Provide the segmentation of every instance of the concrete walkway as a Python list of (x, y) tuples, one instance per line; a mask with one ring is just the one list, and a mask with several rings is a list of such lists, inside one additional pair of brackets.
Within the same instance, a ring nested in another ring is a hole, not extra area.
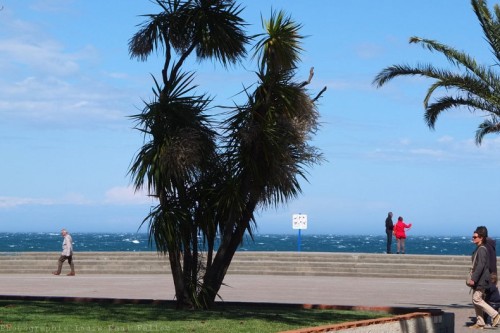
[[(220, 295), (224, 301), (317, 304), (361, 306), (384, 306), (438, 308), (455, 314), (455, 333), (471, 332), (465, 325), (474, 313), (468, 288), (461, 280), (368, 278), (354, 277), (290, 276), (262, 275), (226, 275), (225, 284), (221, 289)], [(166, 274), (132, 275), (78, 275), (74, 277), (35, 274), (0, 274), (0, 295), (45, 296), (146, 299), (174, 300), (174, 290), (171, 276)]]

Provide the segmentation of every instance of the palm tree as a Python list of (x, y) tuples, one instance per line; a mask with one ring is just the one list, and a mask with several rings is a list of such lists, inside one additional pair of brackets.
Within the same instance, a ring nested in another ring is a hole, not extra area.
[[(213, 248), (215, 236), (214, 227), (209, 225), (211, 221), (206, 205), (211, 201), (203, 200), (213, 176), (219, 165), (215, 142), (217, 138), (209, 118), (205, 114), (211, 99), (204, 95), (194, 95), (193, 74), (182, 72), (181, 67), (188, 56), (195, 52), (198, 59), (215, 58), (225, 65), (235, 62), (245, 55), (245, 46), (248, 40), (243, 30), (244, 22), (239, 16), (241, 10), (230, 0), (216, 0), (172, 1), (155, 0), (163, 11), (159, 14), (145, 15), (148, 19), (131, 39), (129, 45), (130, 55), (144, 61), (155, 51), (162, 49), (165, 53), (165, 62), (162, 72), (163, 86), (155, 80), (154, 99), (146, 103), (142, 113), (131, 117), (137, 122), (137, 128), (144, 133), (146, 142), (133, 161), (130, 170), (136, 189), (147, 187), (150, 195), (158, 199), (159, 205), (153, 208), (143, 223), (149, 222), (150, 240), (156, 244), (158, 251), (168, 255), (173, 276), (178, 307), (187, 308), (199, 307), (197, 296), (199, 289), (199, 273), (201, 269), (198, 245), (198, 234)], [(174, 51), (177, 56), (174, 62)]]
[[(163, 10), (160, 14), (146, 15), (149, 19), (131, 40), (129, 46), (131, 55), (143, 60), (160, 47), (165, 50), (165, 63), (162, 72), (163, 86), (155, 81), (153, 101), (146, 103), (142, 113), (133, 116), (139, 130), (144, 133), (145, 143), (133, 160), (130, 170), (136, 189), (147, 188), (151, 196), (158, 199), (159, 203), (142, 222), (149, 223), (150, 238), (161, 253), (168, 254), (179, 308), (209, 308), (214, 302), (235, 252), (242, 242), (245, 231), (252, 235), (255, 210), (286, 202), (300, 193), (299, 178), (306, 178), (305, 167), (321, 161), (321, 154), (307, 142), (318, 128), (316, 102), (324, 90), (312, 99), (305, 88), (312, 78), (313, 71), (306, 82), (296, 82), (294, 78), (300, 52), (299, 26), (282, 13), (273, 13), (271, 19), (265, 23), (266, 32), (256, 47), (254, 57), (259, 58), (258, 83), (254, 92), (245, 91), (249, 100), (244, 105), (235, 107), (221, 128), (206, 115), (211, 99), (205, 95), (194, 95), (193, 74), (183, 72), (181, 68), (190, 53), (195, 52), (198, 59), (215, 58), (225, 66), (236, 61), (246, 54), (244, 47), (249, 40), (243, 32), (244, 21), (239, 18), (240, 10), (231, 0), (156, 0)], [(215, 242), (218, 238), (220, 244), (216, 250)]]
[(133, 176), (136, 189), (147, 187), (150, 195), (158, 199), (159, 203), (150, 213), (144, 221), (149, 223), (150, 239), (154, 240), (158, 250), (163, 253), (168, 253), (176, 291), (176, 296), (179, 306), (191, 308), (194, 299), (190, 291), (196, 288), (198, 267), (192, 264), (197, 262), (198, 244), (196, 222), (191, 213), (197, 208), (193, 203), (199, 198), (198, 185), (204, 178), (205, 170), (210, 168), (216, 158), (215, 133), (211, 130), (209, 118), (203, 114), (209, 102), (204, 96), (189, 95), (191, 76), (182, 74), (179, 80), (161, 90), (158, 85), (153, 102), (146, 103), (142, 113), (134, 116), (138, 129), (144, 133), (145, 139), (150, 138), (138, 152), (129, 170)]
[[(410, 43), (419, 44), (431, 51), (435, 51), (444, 55), (450, 63), (460, 71), (454, 71), (446, 69), (439, 69), (430, 64), (412, 66), (406, 65), (394, 65), (386, 68), (377, 75), (373, 82), (379, 88), (397, 76), (412, 76), (417, 75), (433, 79), (434, 81), (428, 90), (424, 99), (425, 115), (425, 120), (430, 129), (434, 129), (438, 116), (444, 111), (455, 109), (461, 110), (465, 108), (472, 112), (480, 111), (486, 113), (486, 118), (478, 127), (476, 134), (476, 144), (480, 145), (486, 133), (500, 133), (500, 76), (497, 70), (500, 60), (500, 8), (499, 4), (494, 4), (494, 17), (490, 11), (485, 0), (471, 0), (473, 9), (481, 25), (485, 38), (488, 42), (496, 61), (490, 65), (480, 65), (469, 55), (437, 41), (415, 37), (410, 37)], [(444, 88), (446, 93), (444, 97), (433, 97), (443, 90), (439, 88)]]
[(235, 107), (231, 116), (224, 122), (224, 164), (228, 169), (227, 173), (231, 177), (219, 188), (219, 207), (225, 207), (221, 215), (225, 220), (221, 225), (221, 239), (219, 248), (212, 264), (207, 270), (204, 279), (204, 289), (207, 293), (206, 298), (207, 303), (213, 302), (222, 282), (235, 252), (241, 243), (246, 232), (252, 235), (255, 210), (269, 206), (277, 206), (294, 198), (301, 192), (299, 178), (306, 178), (305, 166), (310, 166), (320, 161), (322, 157), (315, 147), (309, 146), (307, 142), (318, 127), (318, 115), (314, 99), (309, 96), (305, 88), (309, 81), (300, 83), (294, 81), (296, 67), (301, 49), (300, 42), (303, 37), (299, 33), (300, 25), (295, 24), (290, 18), (280, 12), (273, 13), (269, 21), (263, 23), (267, 33), (260, 35), (262, 39), (257, 43), (254, 56), (259, 58), (258, 84), (252, 93), (247, 92), (248, 101), (244, 105)]

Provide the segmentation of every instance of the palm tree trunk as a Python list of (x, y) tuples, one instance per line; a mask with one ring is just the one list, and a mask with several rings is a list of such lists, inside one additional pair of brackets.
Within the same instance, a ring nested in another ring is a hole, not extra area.
[(179, 309), (193, 309), (193, 304), (186, 289), (186, 285), (183, 272), (181, 261), (181, 255), (180, 251), (169, 250), (169, 258), (175, 290), (175, 294), (177, 301), (176, 307)]
[(212, 307), (216, 298), (235, 253), (242, 241), (244, 234), (248, 227), (254, 211), (257, 204), (257, 200), (251, 200), (247, 205), (245, 212), (241, 218), (235, 229), (230, 228), (226, 229), (222, 238), (222, 241), (211, 265), (207, 270), (204, 278), (202, 290), (207, 292), (199, 295), (201, 304), (205, 304), (208, 308)]

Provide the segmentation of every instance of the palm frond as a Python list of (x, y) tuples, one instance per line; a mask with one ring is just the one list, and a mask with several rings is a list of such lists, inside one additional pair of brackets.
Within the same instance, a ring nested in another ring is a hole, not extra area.
[(401, 65), (393, 65), (385, 68), (377, 74), (372, 83), (376, 85), (377, 87), (381, 87), (393, 79), (400, 76), (419, 76), (431, 78), (438, 79), (442, 76), (453, 75), (451, 72), (445, 70), (441, 70), (429, 64), (423, 65), (418, 63), (416, 66), (412, 66), (405, 64)]
[[(416, 43), (433, 52), (437, 52), (445, 56), (449, 63), (455, 66), (461, 72), (455, 73), (448, 70), (438, 69), (429, 64), (412, 66), (406, 65), (395, 65), (387, 67), (377, 74), (373, 81), (376, 86), (380, 87), (398, 76), (411, 76), (416, 75), (433, 79), (424, 99), (425, 119), (428, 126), (433, 130), (437, 118), (440, 113), (447, 110), (464, 107), (472, 111), (483, 111), (489, 118), (479, 126), (476, 136), (476, 143), (480, 144), (484, 135), (496, 131), (496, 121), (500, 114), (500, 76), (497, 69), (500, 64), (500, 8), (499, 4), (494, 4), (494, 18), (488, 8), (486, 0), (471, 0), (473, 9), (482, 28), (484, 35), (490, 46), (492, 52), (496, 58), (496, 63), (491, 66), (480, 65), (468, 54), (434, 40), (415, 37), (410, 37), (410, 43)], [(446, 91), (454, 90), (455, 96), (440, 97), (431, 102), (432, 98), (441, 87)]]
[(273, 11), (268, 21), (262, 19), (262, 25), (266, 32), (255, 37), (263, 37), (255, 44), (253, 58), (258, 57), (260, 60), (260, 67), (263, 72), (266, 70), (273, 72), (278, 72), (282, 70), (291, 70), (295, 69), (297, 64), (300, 59), (300, 55), (302, 51), (300, 44), (304, 37), (298, 33), (302, 26), (296, 23), (282, 11), (277, 12)]
[(496, 94), (490, 90), (490, 87), (484, 83), (484, 81), (477, 79), (477, 77), (468, 75), (468, 74), (463, 75), (451, 74), (447, 73), (446, 75), (441, 75), (439, 79), (434, 82), (430, 87), (424, 99), (424, 107), (427, 107), (429, 101), (436, 89), (440, 88), (451, 89), (455, 89), (460, 92), (466, 95), (471, 96), (475, 96), (482, 99), (486, 100), (497, 99)]
[(484, 121), (484, 122), (480, 124), (475, 136), (476, 144), (480, 145), (485, 135), (493, 133), (500, 133), (500, 122), (498, 117), (494, 117)]
[(475, 13), (479, 21), (482, 28), (484, 34), (491, 48), (492, 53), (493, 53), (497, 60), (497, 63), (500, 62), (500, 24), (499, 20), (500, 16), (500, 10), (497, 3), (494, 7), (495, 18), (493, 18), (485, 0), (472, 0), (472, 6)]
[(489, 114), (491, 118), (497, 118), (500, 114), (500, 110), (498, 106), (485, 100), (484, 99), (469, 95), (464, 97), (460, 96), (456, 97), (450, 96), (446, 96), (439, 98), (433, 103), (427, 106), (424, 118), (429, 127), (433, 129), (438, 116), (444, 111), (459, 107), (466, 107), (470, 112), (480, 111)]
[(426, 109), (424, 116), (426, 122), (430, 129), (434, 129), (438, 116), (443, 112), (451, 109), (456, 107), (463, 106), (474, 108), (478, 106), (473, 99), (467, 98), (446, 96), (438, 99), (433, 103), (429, 104)]
[(246, 55), (246, 51), (245, 47), (250, 40), (246, 35), (244, 28), (247, 24), (241, 17), (242, 8), (234, 3), (234, 1), (224, 0), (197, 0), (192, 2), (186, 13), (186, 24), (192, 25), (191, 43), (196, 46), (196, 54), (199, 59), (206, 59), (213, 58), (219, 61), (225, 66), (231, 63), (234, 63)]
[(168, 25), (165, 21), (169, 18), (165, 15), (161, 14), (151, 14), (149, 15), (142, 15), (150, 19), (142, 23), (140, 30), (129, 40), (129, 53), (131, 58), (137, 58), (142, 61), (146, 61), (150, 54), (154, 51), (156, 51), (161, 48), (167, 48), (169, 43), (168, 30)]
[(298, 196), (301, 192), (299, 178), (306, 178), (305, 167), (321, 161), (321, 154), (313, 147), (309, 146), (306, 142), (317, 129), (318, 114), (315, 105), (307, 94), (302, 84), (292, 82), (292, 72), (281, 72), (281, 77), (277, 81), (275, 73), (269, 74), (258, 73), (260, 83), (252, 93), (247, 92), (248, 100), (245, 105), (235, 107), (233, 115), (228, 118), (225, 127), (229, 129), (226, 137), (227, 149), (232, 152), (229, 164), (233, 166), (233, 173), (241, 178), (240, 184), (245, 184), (251, 178), (252, 193), (258, 193), (258, 201), (260, 206), (278, 205)]
[(143, 179), (147, 179), (148, 191), (158, 197), (162, 190), (170, 191), (178, 191), (178, 187), (187, 182), (193, 182), (203, 165), (211, 159), (216, 150), (215, 145), (216, 132), (211, 129), (210, 118), (203, 113), (211, 101), (204, 95), (199, 96), (191, 94), (194, 88), (192, 84), (193, 77), (192, 73), (180, 73), (176, 76), (171, 75), (170, 85), (161, 89), (155, 79), (156, 90), (155, 98), (152, 102), (146, 103), (142, 113), (132, 116), (137, 123), (136, 128), (140, 128), (150, 141), (145, 144), (137, 154), (131, 165), (129, 173), (134, 179), (136, 190), (145, 184)]
[(464, 52), (462, 52), (433, 40), (418, 38), (420, 37), (410, 37), (410, 43), (417, 43), (423, 45), (421, 46), (428, 49), (431, 51), (436, 51), (442, 54), (446, 57), (448, 61), (458, 67), (463, 66), (471, 75), (475, 75), (480, 79), (489, 84), (488, 76), (490, 71), (485, 68), (484, 66), (478, 65), (474, 58), (473, 58)]
[(182, 222), (185, 221), (187, 217), (183, 211), (174, 200), (167, 204), (168, 209), (159, 205), (152, 208), (149, 214), (144, 219), (141, 224), (141, 226), (147, 223), (149, 232), (149, 243), (155, 245), (158, 252), (165, 254), (170, 252), (173, 253), (182, 249), (182, 238), (179, 233), (182, 228), (179, 226), (186, 223)]

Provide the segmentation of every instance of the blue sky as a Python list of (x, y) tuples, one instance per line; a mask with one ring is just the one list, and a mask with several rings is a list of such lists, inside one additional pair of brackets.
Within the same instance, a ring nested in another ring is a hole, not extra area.
[[(308, 214), (308, 234), (384, 234), (384, 220), (389, 210), (415, 224), (408, 235), (470, 235), (477, 225), (487, 225), (491, 235), (499, 235), (497, 219), (500, 215), (496, 172), (500, 165), (500, 138), (494, 135), (486, 138), (479, 148), (474, 143), (474, 135), (483, 115), (456, 110), (439, 118), (434, 132), (429, 130), (423, 120), (423, 98), (430, 81), (420, 78), (400, 78), (377, 90), (371, 83), (378, 71), (392, 64), (432, 63), (449, 68), (443, 58), (408, 42), (411, 35), (435, 39), (469, 53), (481, 62), (494, 64), (469, 1), (439, 1), (431, 0), (285, 1), (253, 0), (242, 2), (250, 34), (262, 33), (260, 17), (268, 18), (272, 9), (282, 9), (303, 25), (302, 32), (306, 36), (299, 77), (306, 79), (310, 67), (315, 66), (315, 76), (310, 88), (313, 95), (324, 86), (329, 87), (319, 104), (322, 126), (314, 141), (328, 161), (310, 170), (309, 183), (303, 182), (303, 196), (283, 207), (262, 212), (257, 215), (259, 233), (292, 233), (292, 213)], [(63, 227), (76, 232), (135, 232), (153, 203), (143, 193), (133, 194), (127, 174), (129, 163), (143, 142), (128, 116), (141, 110), (143, 101), (151, 99), (152, 75), (160, 76), (162, 58), (154, 56), (147, 62), (132, 61), (128, 54), (128, 41), (143, 20), (139, 15), (159, 12), (159, 7), (147, 0), (112, 0), (102, 1), (64, 0), (0, 0), (0, 31), (0, 232), (29, 231), (57, 231)], [(249, 59), (242, 68), (225, 69), (214, 63), (190, 63), (198, 68), (196, 80), (200, 90), (215, 96), (217, 104), (230, 105), (242, 87), (255, 81), (255, 63)]]

